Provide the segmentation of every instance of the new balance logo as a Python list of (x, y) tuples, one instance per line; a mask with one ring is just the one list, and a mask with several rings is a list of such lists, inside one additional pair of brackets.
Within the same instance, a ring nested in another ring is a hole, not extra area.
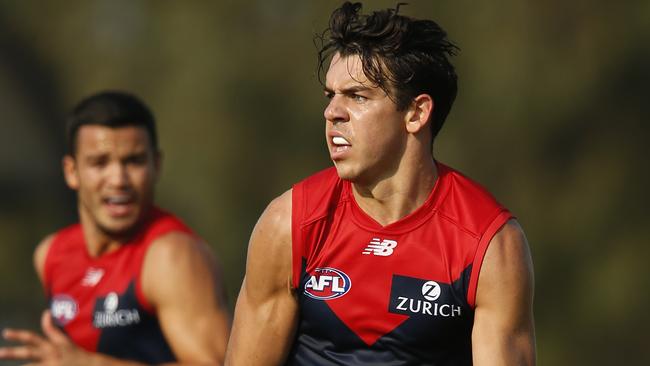
[(363, 250), (362, 254), (366, 255), (371, 254), (378, 256), (389, 256), (392, 254), (398, 243), (396, 241), (392, 240), (385, 239), (380, 241), (380, 238), (373, 238), (367, 247)]
[(94, 268), (92, 267), (87, 270), (81, 284), (81, 285), (87, 287), (93, 287), (99, 283), (99, 282), (102, 278), (104, 274), (104, 270), (99, 268)]

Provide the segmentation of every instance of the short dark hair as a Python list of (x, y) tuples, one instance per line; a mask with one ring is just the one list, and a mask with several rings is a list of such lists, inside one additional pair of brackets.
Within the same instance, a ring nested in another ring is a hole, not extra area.
[(332, 13), (328, 28), (317, 37), (322, 42), (318, 55), (318, 78), (321, 83), (325, 64), (336, 52), (343, 56), (358, 55), (361, 59), (363, 71), (368, 80), (382, 89), (396, 103), (398, 110), (404, 110), (417, 95), (424, 93), (430, 95), (434, 101), (432, 128), (432, 138), (436, 136), (442, 127), (457, 94), (457, 76), (454, 67), (449, 60), (450, 56), (455, 56), (459, 48), (447, 38), (446, 32), (434, 21), (414, 19), (406, 16), (398, 15), (400, 4), (395, 8), (376, 11), (369, 15), (360, 15), (362, 4), (346, 2)]
[(118, 91), (103, 91), (87, 97), (77, 104), (70, 114), (66, 124), (66, 136), (67, 140), (68, 154), (74, 155), (76, 151), (77, 136), (80, 128), (85, 125), (99, 125), (114, 128), (128, 126), (136, 126), (145, 128), (149, 136), (153, 151), (158, 151), (157, 135), (154, 117), (149, 108), (137, 97), (129, 93)]

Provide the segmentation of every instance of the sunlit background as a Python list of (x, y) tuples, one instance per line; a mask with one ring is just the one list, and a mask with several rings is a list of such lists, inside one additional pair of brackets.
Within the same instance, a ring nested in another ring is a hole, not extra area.
[[(0, 0), (0, 326), (36, 328), (46, 301), (33, 270), (31, 255), (36, 244), (47, 234), (76, 220), (75, 196), (64, 185), (59, 162), (64, 151), (63, 122), (68, 111), (82, 97), (102, 89), (124, 89), (138, 94), (153, 108), (159, 124), (161, 144), (165, 155), (163, 174), (157, 190), (159, 204), (176, 213), (208, 241), (220, 259), (232, 307), (243, 276), (248, 236), (266, 204), (301, 178), (328, 166), (322, 112), (325, 102), (317, 77), (313, 35), (326, 27), (329, 14), (341, 2), (272, 0), (243, 1), (137, 1), (133, 0), (25, 1)], [(536, 280), (535, 307), (539, 365), (650, 365), (649, 315), (650, 287), (649, 133), (650, 129), (650, 1), (607, 1), (412, 1), (400, 11), (404, 14), (436, 19), (463, 50), (455, 60), (459, 77), (459, 97), (435, 146), (435, 157), (483, 183), (518, 216), (527, 233), (534, 257)], [(366, 9), (394, 7), (395, 1), (368, 1)]]

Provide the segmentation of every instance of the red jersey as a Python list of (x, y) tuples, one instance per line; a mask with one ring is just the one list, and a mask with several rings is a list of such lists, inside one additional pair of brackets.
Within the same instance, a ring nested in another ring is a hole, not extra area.
[(383, 227), (360, 209), (353, 196), (351, 183), (340, 179), (334, 168), (326, 169), (293, 186), (292, 203), (293, 285), (299, 296), (300, 316), (296, 339), (287, 363), (299, 365), (368, 365), (472, 365), (471, 339), (478, 274), (489, 243), (495, 233), (513, 216), (479, 185), (452, 169), (437, 162), (439, 176), (431, 193), (422, 206), (397, 222)]
[(48, 251), (44, 268), (44, 283), (53, 319), (76, 344), (89, 351), (107, 354), (115, 357), (149, 363), (173, 362), (175, 358), (162, 332), (154, 310), (142, 293), (140, 275), (145, 254), (153, 241), (163, 235), (173, 231), (191, 233), (190, 229), (175, 217), (154, 207), (135, 238), (114, 251), (95, 258), (88, 254), (86, 243), (80, 224), (72, 225), (57, 232)]

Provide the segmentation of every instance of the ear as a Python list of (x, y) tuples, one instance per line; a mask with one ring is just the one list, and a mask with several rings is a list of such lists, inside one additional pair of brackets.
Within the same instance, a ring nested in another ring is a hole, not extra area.
[(414, 134), (426, 128), (430, 122), (431, 117), (434, 107), (434, 102), (431, 96), (427, 94), (420, 94), (414, 98), (407, 114), (407, 122), (406, 127), (408, 132)]
[(70, 189), (77, 190), (79, 187), (79, 178), (78, 178), (76, 162), (73, 156), (69, 155), (65, 155), (62, 160), (62, 164), (64, 177), (67, 185)]

